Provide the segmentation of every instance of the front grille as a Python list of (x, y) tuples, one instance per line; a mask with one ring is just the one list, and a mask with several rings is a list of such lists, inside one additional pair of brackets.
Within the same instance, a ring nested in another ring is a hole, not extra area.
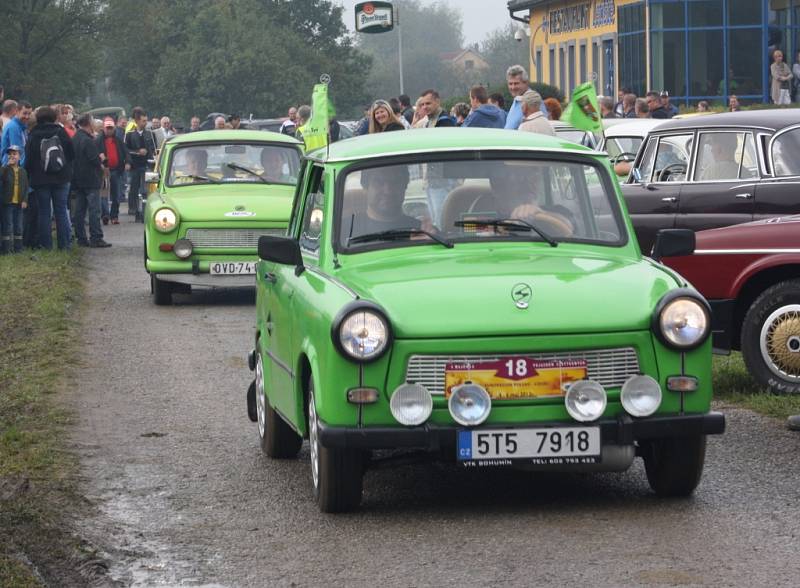
[(619, 348), (615, 349), (589, 350), (572, 352), (528, 353), (493, 355), (461, 355), (441, 356), (413, 355), (409, 360), (406, 373), (406, 381), (422, 384), (433, 394), (443, 395), (445, 390), (445, 366), (449, 363), (470, 361), (475, 362), (496, 361), (505, 357), (513, 357), (522, 355), (538, 360), (585, 360), (587, 364), (587, 378), (596, 381), (606, 388), (619, 387), (630, 377), (640, 373), (638, 358), (634, 348)]
[(194, 248), (248, 248), (257, 249), (258, 241), (261, 236), (283, 236), (287, 231), (283, 228), (251, 229), (201, 229), (191, 228), (186, 231), (186, 238), (191, 241)]

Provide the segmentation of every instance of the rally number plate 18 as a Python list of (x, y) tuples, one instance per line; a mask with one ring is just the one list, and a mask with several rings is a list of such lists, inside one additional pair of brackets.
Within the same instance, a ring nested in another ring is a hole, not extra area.
[(600, 427), (557, 427), (553, 428), (478, 430), (467, 430), (459, 431), (458, 436), (457, 459), (464, 465), (511, 465), (515, 462), (542, 465), (599, 463), (601, 451)]
[(209, 273), (212, 275), (244, 275), (255, 274), (256, 268), (256, 262), (212, 262), (209, 266)]

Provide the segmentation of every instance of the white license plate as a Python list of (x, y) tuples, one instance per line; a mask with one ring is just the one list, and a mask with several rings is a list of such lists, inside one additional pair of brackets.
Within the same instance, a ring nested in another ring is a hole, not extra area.
[(600, 462), (601, 444), (599, 427), (557, 427), (559, 428), (482, 430), (459, 431), (457, 453), (458, 460), (465, 464), (508, 465), (514, 460), (535, 464), (569, 464), (596, 463)]
[(255, 274), (256, 270), (256, 262), (212, 262), (209, 266), (209, 273), (212, 275), (242, 275)]

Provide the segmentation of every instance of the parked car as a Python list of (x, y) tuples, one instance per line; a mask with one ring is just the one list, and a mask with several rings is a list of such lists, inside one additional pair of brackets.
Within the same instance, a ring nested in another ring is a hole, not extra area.
[(663, 121), (658, 119), (604, 119), (604, 132), (596, 148), (607, 153), (616, 174), (624, 178), (628, 177), (641, 145), (648, 134)]
[(145, 212), (144, 259), (156, 305), (171, 304), (173, 292), (189, 292), (192, 286), (253, 286), (258, 237), (285, 233), (300, 165), (301, 151), (299, 142), (292, 138), (269, 132), (234, 130), (214, 130), (177, 136), (165, 142), (161, 151), (156, 174), (149, 174), (148, 179), (154, 189), (148, 195)]
[[(642, 251), (650, 252), (657, 230), (664, 228), (688, 228), (696, 231), (800, 212), (800, 201), (797, 197), (797, 178), (774, 168), (775, 147), (785, 150), (800, 132), (795, 128), (800, 122), (800, 109), (777, 109), (706, 115), (664, 121), (650, 132), (636, 159), (633, 172), (622, 189)], [(773, 138), (790, 130), (792, 136), (776, 143)]]
[(697, 248), (691, 256), (665, 258), (664, 262), (681, 273), (709, 300), (713, 314), (713, 343), (715, 351), (725, 353), (739, 349), (751, 374), (761, 385), (779, 393), (800, 393), (800, 249), (798, 239), (800, 232), (800, 216), (788, 216), (697, 232)]
[(592, 132), (578, 129), (563, 121), (554, 121), (549, 121), (555, 132), (558, 138), (567, 140), (571, 142), (591, 148), (595, 148), (598, 144), (598, 138)]
[[(515, 466), (542, 470), (623, 471), (642, 456), (651, 488), (659, 495), (689, 495), (697, 485), (703, 468), (706, 435), (724, 431), (724, 416), (710, 411), (711, 379), (710, 311), (705, 300), (676, 273), (641, 256), (606, 156), (569, 142), (536, 134), (483, 129), (423, 129), (408, 133), (383, 133), (342, 141), (307, 155), (287, 235), (261, 237), (257, 270), (255, 346), (248, 362), (256, 377), (247, 394), (248, 416), (257, 423), (262, 449), (275, 459), (296, 457), (304, 437), (309, 439), (313, 490), (321, 511), (353, 510), (361, 500), (363, 470), (371, 465), (430, 458), (458, 462), (466, 467)], [(694, 242), (665, 232), (662, 243), (667, 250), (689, 253)], [(428, 197), (445, 197), (440, 218), (429, 218)]]
[(258, 130), (275, 132), (279, 132), (284, 121), (288, 119), (284, 118), (278, 118), (256, 119), (252, 118), (248, 119), (243, 119), (241, 122), (241, 129)]

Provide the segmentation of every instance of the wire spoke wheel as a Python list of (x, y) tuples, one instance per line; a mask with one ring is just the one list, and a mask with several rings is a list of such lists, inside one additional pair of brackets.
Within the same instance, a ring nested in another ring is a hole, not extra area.
[(768, 367), (776, 375), (793, 381), (800, 382), (800, 305), (794, 304), (778, 308), (767, 317), (762, 326), (759, 340), (761, 352)]

